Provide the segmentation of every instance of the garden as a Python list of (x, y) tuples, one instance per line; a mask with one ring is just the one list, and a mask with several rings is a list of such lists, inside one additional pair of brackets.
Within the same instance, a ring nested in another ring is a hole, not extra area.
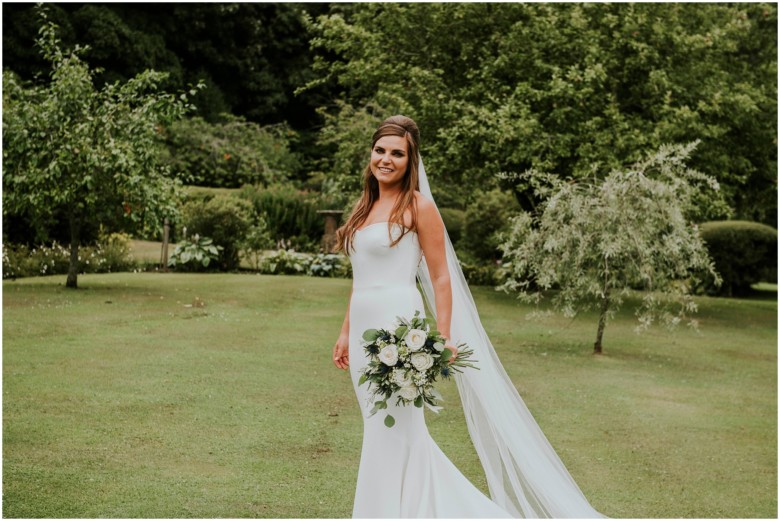
[[(371, 134), (384, 118), (400, 112), (416, 119), (422, 133), (422, 153), (436, 202), (489, 336), (509, 376), (593, 507), (611, 517), (777, 517), (777, 7), (773, 4), (70, 4), (4, 4), (3, 89), (3, 515), (9, 517), (349, 517), (359, 461), (362, 423), (350, 380), (330, 360), (351, 289), (349, 256), (335, 248), (334, 228), (344, 223), (360, 194)], [(488, 487), (466, 427), (454, 383), (444, 384), (444, 411), (425, 415), (432, 434), (447, 456), (485, 493)]]

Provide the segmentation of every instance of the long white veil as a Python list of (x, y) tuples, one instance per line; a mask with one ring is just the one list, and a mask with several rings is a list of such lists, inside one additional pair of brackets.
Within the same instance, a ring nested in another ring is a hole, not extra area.
[[(514, 516), (525, 518), (591, 518), (604, 517), (590, 505), (544, 435), (506, 373), (480, 321), (477, 310), (449, 237), (445, 233), (446, 253), (452, 289), (452, 311), (451, 334), (454, 341), (467, 343), (474, 351), (480, 370), (467, 370), (456, 377), (470, 435), (485, 471), (492, 500)], [(429, 308), (435, 317), (435, 297), (425, 258), (416, 272)], [(420, 192), (435, 203), (421, 159), (419, 165)]]

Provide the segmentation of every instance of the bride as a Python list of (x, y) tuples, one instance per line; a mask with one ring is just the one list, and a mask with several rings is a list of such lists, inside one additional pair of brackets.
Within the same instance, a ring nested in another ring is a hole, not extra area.
[[(373, 135), (370, 161), (364, 172), (364, 192), (344, 225), (337, 232), (338, 246), (348, 254), (353, 268), (353, 287), (344, 322), (333, 352), (335, 366), (350, 371), (364, 421), (363, 442), (353, 512), (355, 518), (586, 518), (602, 516), (591, 507), (544, 436), (504, 370), (484, 330), (431, 192), (419, 153), (419, 131), (413, 119), (395, 115), (382, 123)], [(362, 334), (366, 329), (387, 327), (399, 316), (409, 318), (425, 311), (423, 299), (415, 284), (418, 279), (439, 332), (449, 340), (446, 347), (457, 354), (456, 342), (465, 342), (472, 348), (480, 370), (467, 370), (456, 377), (469, 431), (487, 477), (490, 499), (468, 481), (441, 451), (427, 431), (422, 408), (398, 406), (387, 399), (388, 412), (396, 419), (395, 427), (387, 428), (381, 415), (370, 416), (371, 394), (367, 385), (357, 385), (360, 375), (368, 360), (362, 347)]]

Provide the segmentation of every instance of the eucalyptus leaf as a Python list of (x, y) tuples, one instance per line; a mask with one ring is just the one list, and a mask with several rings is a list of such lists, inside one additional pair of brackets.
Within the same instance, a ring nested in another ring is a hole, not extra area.
[(380, 334), (378, 330), (376, 329), (369, 329), (364, 332), (362, 337), (364, 341), (372, 342), (376, 340), (379, 336)]
[(389, 428), (393, 427), (395, 423), (395, 419), (391, 415), (387, 415), (384, 421), (385, 426)]

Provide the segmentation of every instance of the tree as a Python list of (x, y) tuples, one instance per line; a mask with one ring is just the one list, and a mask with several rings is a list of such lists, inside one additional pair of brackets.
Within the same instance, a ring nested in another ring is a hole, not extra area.
[[(188, 83), (204, 80), (209, 88), (200, 91), (192, 100), (197, 106), (196, 113), (211, 122), (218, 120), (223, 112), (230, 112), (264, 125), (286, 121), (299, 130), (311, 128), (316, 122), (315, 108), (327, 100), (325, 91), (297, 98), (293, 94), (294, 88), (313, 78), (308, 43), (310, 37), (303, 25), (303, 12), (321, 14), (328, 10), (327, 4), (261, 3), (188, 3), (166, 2), (144, 3), (76, 3), (50, 4), (50, 18), (60, 26), (60, 36), (66, 45), (77, 42), (87, 45), (91, 48), (80, 57), (92, 67), (102, 69), (95, 76), (96, 83), (126, 81), (147, 68), (169, 73), (168, 89), (184, 89)], [(46, 70), (47, 64), (32, 52), (30, 44), (37, 29), (32, 5), (3, 3), (3, 65), (30, 81), (37, 72)]]
[[(432, 186), (444, 186), (467, 203), (477, 189), (492, 189), (496, 172), (523, 172), (532, 168), (562, 177), (586, 178), (637, 161), (666, 143), (702, 142), (689, 161), (692, 167), (717, 179), (735, 216), (772, 224), (776, 223), (777, 9), (774, 4), (733, 4), (411, 3), (368, 3), (333, 7), (330, 14), (312, 21), (313, 45), (318, 53), (314, 66), (322, 81), (336, 81), (344, 90), (343, 102), (358, 111), (370, 102), (381, 108), (380, 115), (402, 112), (417, 120), (424, 138), (422, 145), (428, 171), (437, 178)], [(323, 108), (336, 116), (327, 126), (342, 129), (355, 121), (350, 111), (335, 103)], [(506, 186), (507, 190), (521, 191), (526, 188)], [(706, 218), (722, 217), (712, 212)]]
[(10, 73), (3, 74), (3, 212), (25, 214), (40, 226), (45, 226), (58, 211), (65, 211), (70, 229), (70, 264), (66, 286), (76, 289), (79, 264), (79, 247), (83, 226), (96, 223), (111, 223), (123, 218), (138, 224), (159, 228), (163, 216), (176, 214), (177, 185), (167, 170), (158, 164), (159, 133), (163, 126), (179, 118), (190, 108), (186, 94), (175, 95), (157, 91), (158, 87), (165, 79), (165, 74), (147, 70), (123, 84), (116, 82), (96, 90), (93, 81), (94, 72), (79, 56), (85, 49), (79, 46), (68, 52), (63, 50), (57, 34), (57, 26), (48, 20), (45, 8), (39, 9), (42, 24), (37, 42), (43, 56), (52, 66), (49, 85), (24, 86), (16, 76)]
[(511, 230), (502, 246), (507, 279), (502, 288), (507, 291), (517, 291), (521, 299), (538, 303), (549, 290), (553, 290), (552, 304), (567, 316), (595, 307), (600, 311), (594, 353), (601, 353), (603, 333), (609, 317), (618, 309), (632, 288), (644, 290), (642, 301), (636, 310), (640, 331), (657, 319), (673, 327), (697, 309), (690, 295), (690, 288), (706, 278), (719, 279), (696, 226), (689, 223), (694, 193), (719, 188), (715, 179), (685, 167), (685, 163), (696, 143), (685, 146), (663, 146), (656, 154), (628, 169), (614, 170), (602, 181), (569, 182), (536, 173), (528, 174), (547, 179), (534, 184), (542, 201), (537, 216), (524, 212), (512, 220)]
[(290, 180), (300, 168), (299, 157), (290, 151), (289, 143), (296, 135), (286, 124), (263, 126), (226, 114), (220, 123), (210, 123), (199, 117), (188, 118), (177, 122), (165, 129), (166, 154), (164, 159), (187, 185), (238, 188), (245, 184), (268, 184)]

